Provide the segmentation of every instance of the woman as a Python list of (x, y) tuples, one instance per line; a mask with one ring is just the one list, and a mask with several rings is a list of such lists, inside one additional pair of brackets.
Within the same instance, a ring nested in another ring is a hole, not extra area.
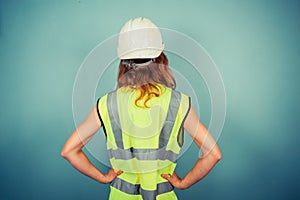
[[(221, 158), (221, 153), (215, 141), (208, 131), (199, 120), (194, 109), (191, 105), (189, 97), (175, 89), (176, 83), (173, 75), (168, 66), (168, 60), (163, 51), (164, 47), (159, 29), (149, 20), (144, 18), (136, 18), (128, 21), (122, 28), (119, 36), (118, 53), (120, 60), (117, 89), (99, 98), (96, 104), (83, 123), (78, 126), (67, 141), (62, 150), (61, 155), (71, 163), (77, 170), (99, 182), (110, 184), (110, 199), (119, 199), (123, 200), (130, 199), (177, 199), (174, 188), (183, 189), (188, 188), (206, 176), (213, 167)], [(93, 136), (102, 125), (106, 137), (107, 149), (112, 168), (106, 175), (93, 166), (81, 149)], [(179, 178), (175, 172), (177, 158), (183, 143), (183, 128), (190, 134), (201, 151), (202, 155), (189, 172), (183, 179)]]

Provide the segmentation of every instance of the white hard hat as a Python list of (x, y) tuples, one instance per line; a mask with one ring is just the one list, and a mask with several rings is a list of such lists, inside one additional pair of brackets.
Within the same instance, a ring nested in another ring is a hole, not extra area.
[(160, 31), (156, 25), (152, 23), (149, 19), (144, 18), (136, 18), (132, 19), (125, 23), (121, 30), (119, 35), (118, 48), (118, 57), (121, 59), (128, 59), (149, 58), (155, 58), (160, 55), (164, 48)]

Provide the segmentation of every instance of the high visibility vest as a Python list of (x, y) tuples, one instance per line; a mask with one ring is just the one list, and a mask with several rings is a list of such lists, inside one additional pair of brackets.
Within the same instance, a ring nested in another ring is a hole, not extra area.
[(172, 174), (176, 166), (176, 162), (181, 148), (183, 144), (183, 123), (190, 108), (190, 97), (182, 93), (159, 84), (162, 93), (160, 96), (151, 98), (146, 104), (151, 108), (140, 108), (135, 105), (135, 99), (139, 95), (137, 90), (133, 90), (128, 92), (128, 88), (120, 88), (109, 93), (98, 99), (97, 103), (99, 116), (106, 136), (106, 140), (108, 155), (113, 169), (123, 171), (123, 173), (112, 181), (110, 185), (110, 194), (109, 199), (114, 200), (150, 200), (161, 199), (170, 200), (177, 199), (174, 188), (168, 181), (161, 177), (161, 174)]

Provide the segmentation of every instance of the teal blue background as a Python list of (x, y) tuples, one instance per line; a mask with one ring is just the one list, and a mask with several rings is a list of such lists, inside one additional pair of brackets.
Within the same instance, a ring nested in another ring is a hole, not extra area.
[[(60, 156), (60, 151), (65, 141), (75, 128), (72, 112), (72, 91), (76, 73), (87, 54), (100, 42), (119, 32), (120, 28), (129, 18), (142, 16), (148, 17), (159, 26), (173, 29), (187, 34), (201, 44), (209, 53), (217, 65), (223, 78), (227, 94), (227, 113), (225, 125), (218, 143), (223, 155), (222, 159), (207, 177), (187, 190), (177, 191), (179, 199), (250, 199), (299, 199), (300, 178), (299, 141), (299, 105), (300, 43), (299, 18), (300, 4), (296, 1), (173, 1), (145, 1), (141, 0), (123, 1), (103, 1), (69, 0), (62, 1), (28, 0), (24, 1), (8, 0), (0, 2), (0, 89), (1, 93), (0, 132), (0, 168), (1, 186), (0, 199), (8, 200), (13, 199), (106, 199), (108, 195), (108, 185), (102, 185), (80, 174)], [(192, 167), (197, 158), (198, 151), (194, 144), (179, 161), (177, 171), (181, 177)], [(97, 167), (105, 172), (109, 169), (91, 158)], [(208, 114), (203, 114), (203, 124), (208, 125)]]

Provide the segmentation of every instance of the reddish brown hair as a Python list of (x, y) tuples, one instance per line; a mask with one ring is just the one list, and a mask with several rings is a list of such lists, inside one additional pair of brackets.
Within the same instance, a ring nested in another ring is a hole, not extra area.
[[(166, 55), (162, 52), (155, 60), (155, 61), (145, 66), (140, 66), (134, 69), (127, 65), (122, 63), (122, 59), (119, 64), (118, 81), (118, 88), (126, 86), (130, 86), (131, 88), (135, 88), (139, 90), (140, 94), (135, 101), (135, 105), (139, 107), (144, 107), (149, 108), (146, 103), (153, 97), (159, 97), (161, 94), (161, 90), (157, 84), (158, 83), (170, 88), (175, 89), (176, 87), (176, 82), (172, 73), (168, 66), (168, 60)], [(141, 59), (135, 59), (131, 60), (125, 60), (127, 61), (136, 63), (141, 62)], [(145, 98), (143, 106), (138, 105), (138, 102), (143, 100)]]

